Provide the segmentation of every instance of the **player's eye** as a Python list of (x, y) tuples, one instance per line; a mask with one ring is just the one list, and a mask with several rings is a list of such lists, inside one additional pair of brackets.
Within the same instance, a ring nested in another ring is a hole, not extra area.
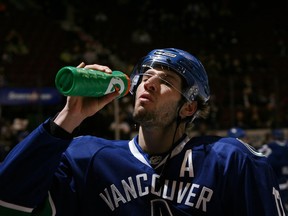
[(172, 83), (171, 83), (168, 81), (159, 76), (160, 82), (160, 83), (165, 85), (169, 87), (173, 87)]
[(142, 82), (146, 82), (147, 81), (152, 77), (156, 77), (159, 81), (160, 84), (163, 84), (169, 87), (174, 87), (172, 83), (171, 82), (167, 80), (167, 76), (163, 75), (152, 74), (152, 73), (147, 72), (142, 74), (141, 73), (142, 78)]
[(140, 75), (142, 76), (142, 81), (144, 82), (150, 79), (148, 78), (151, 78), (153, 76), (151, 74), (145, 73)]

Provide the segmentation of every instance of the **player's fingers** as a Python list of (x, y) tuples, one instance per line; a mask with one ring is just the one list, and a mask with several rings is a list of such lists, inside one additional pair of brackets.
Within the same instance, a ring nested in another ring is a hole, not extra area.
[(76, 67), (78, 68), (82, 68), (86, 65), (84, 64), (86, 63), (82, 62)]
[(99, 97), (99, 102), (106, 105), (107, 104), (111, 102), (119, 96), (119, 92), (117, 91), (115, 91), (111, 93), (104, 96), (100, 98)]
[(107, 66), (97, 64), (94, 64), (90, 65), (86, 65), (85, 68), (97, 70), (102, 71), (108, 73), (112, 73), (112, 70)]

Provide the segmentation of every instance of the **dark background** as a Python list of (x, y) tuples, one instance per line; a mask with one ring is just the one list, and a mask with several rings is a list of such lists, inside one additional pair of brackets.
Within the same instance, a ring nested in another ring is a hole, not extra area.
[[(258, 0), (244, 1), (217, 0), (213, 1), (195, 1), (191, 0), (165, 1), (148, 0), (144, 1), (120, 0), (106, 1), (78, 0), (72, 1), (44, 0), (40, 1), (32, 0), (9, 0), (0, 2), (0, 87), (54, 87), (54, 79), (57, 72), (61, 67), (68, 65), (77, 66), (80, 62), (91, 63), (97, 63), (107, 65), (116, 70), (121, 70), (128, 74), (138, 59), (154, 48), (175, 47), (186, 50), (197, 56), (203, 63), (210, 79), (212, 112), (207, 121), (207, 126), (211, 129), (223, 130), (233, 126), (239, 126), (247, 129), (287, 127), (288, 123), (287, 102), (287, 76), (288, 54), (287, 50), (288, 36), (288, 0), (268, 2)], [(31, 129), (50, 116), (55, 114), (64, 105), (64, 97), (63, 102), (52, 106), (46, 105), (2, 106), (1, 117), (10, 122), (16, 117), (29, 118)], [(113, 120), (112, 116), (106, 118), (106, 109), (97, 116), (86, 121), (89, 126), (93, 125), (93, 121), (102, 121), (109, 125)], [(105, 126), (101, 125), (101, 130), (105, 130)]]

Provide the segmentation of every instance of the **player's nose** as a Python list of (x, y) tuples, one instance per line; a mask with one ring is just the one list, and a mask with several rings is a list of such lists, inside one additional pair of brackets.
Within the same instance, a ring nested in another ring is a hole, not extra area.
[(156, 75), (152, 75), (154, 76), (150, 76), (149, 79), (146, 80), (144, 84), (144, 86), (145, 90), (156, 91), (158, 88), (160, 82), (158, 81), (160, 81), (158, 76)]

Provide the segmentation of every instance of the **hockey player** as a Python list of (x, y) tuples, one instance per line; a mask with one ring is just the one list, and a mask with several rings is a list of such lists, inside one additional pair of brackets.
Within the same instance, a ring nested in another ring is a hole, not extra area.
[[(139, 125), (139, 133), (131, 140), (110, 140), (89, 136), (73, 137), (72, 133), (85, 118), (93, 115), (119, 95), (115, 92), (100, 98), (68, 97), (66, 105), (55, 117), (48, 120), (35, 129), (31, 134), (14, 148), (1, 165), (0, 170), (0, 215), (32, 215), (83, 216), (102, 215), (173, 216), (195, 215), (248, 216), (284, 216), (278, 185), (272, 170), (263, 155), (254, 151), (250, 146), (234, 138), (224, 138), (211, 136), (199, 137), (187, 137), (184, 128), (196, 118), (207, 116), (209, 95), (208, 79), (204, 67), (196, 57), (180, 49), (167, 48), (151, 50), (135, 67), (131, 76), (132, 83), (131, 92), (135, 98), (133, 117)], [(86, 65), (85, 67), (108, 72), (112, 72), (108, 67), (99, 65)]]

